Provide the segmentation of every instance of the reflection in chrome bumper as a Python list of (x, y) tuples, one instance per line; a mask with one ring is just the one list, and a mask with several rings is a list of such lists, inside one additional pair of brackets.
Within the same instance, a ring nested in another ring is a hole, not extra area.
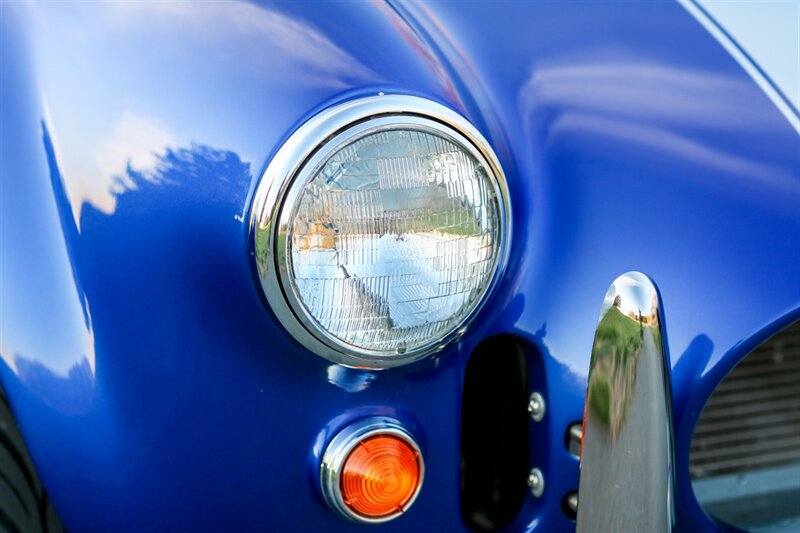
[(616, 279), (606, 293), (593, 344), (588, 381), (581, 450), (581, 467), (577, 516), (577, 531), (670, 531), (673, 522), (672, 503), (672, 435), (670, 401), (669, 368), (662, 331), (659, 297), (653, 283), (641, 273), (629, 272)]

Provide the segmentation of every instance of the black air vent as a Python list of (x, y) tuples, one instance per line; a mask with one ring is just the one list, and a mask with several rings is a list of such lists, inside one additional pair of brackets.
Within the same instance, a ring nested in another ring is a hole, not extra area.
[(483, 341), (472, 354), (467, 366), (464, 384), (462, 418), (461, 463), (461, 499), (462, 517), (468, 526), (476, 530), (489, 531), (508, 525), (519, 512), (527, 492), (528, 453), (527, 368), (525, 353), (517, 340), (510, 336), (500, 336)]

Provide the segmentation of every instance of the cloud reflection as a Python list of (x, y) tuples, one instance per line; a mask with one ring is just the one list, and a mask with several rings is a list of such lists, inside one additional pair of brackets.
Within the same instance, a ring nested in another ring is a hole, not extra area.
[(39, 400), (56, 411), (69, 416), (84, 414), (89, 411), (93, 401), (95, 385), (94, 370), (87, 359), (83, 359), (72, 366), (64, 377), (55, 373), (47, 366), (38, 361), (30, 360), (18, 355), (14, 359), (14, 366), (18, 377)]
[[(186, 146), (201, 134), (205, 142), (217, 147), (237, 147), (237, 152), (251, 160), (261, 157), (265, 148), (262, 138), (252, 136), (241, 124), (251, 121), (253, 113), (268, 110), (270, 119), (282, 118), (292, 99), (301, 97), (305, 88), (341, 91), (356, 85), (383, 82), (383, 78), (338, 44), (313, 23), (293, 13), (289, 6), (264, 6), (243, 2), (109, 2), (85, 4), (51, 4), (35, 6), (41, 39), (37, 59), (48, 115), (46, 121), (61, 145), (57, 151), (76, 225), (81, 232), (81, 211), (86, 204), (110, 214), (115, 211), (115, 193), (131, 184), (118, 181), (128, 165), (137, 169), (152, 168), (156, 157), (170, 147)], [(242, 100), (240, 105), (229, 106), (229, 99)], [(226, 113), (215, 110), (225, 103)]]
[[(800, 198), (796, 177), (787, 169), (786, 160), (797, 160), (797, 153), (785, 151), (783, 123), (761, 105), (750, 105), (757, 90), (749, 78), (733, 73), (708, 72), (663, 64), (650, 57), (639, 57), (634, 53), (608, 49), (596, 49), (590, 56), (557, 58), (553, 64), (535, 65), (519, 96), (518, 103), (522, 116), (531, 117), (527, 127), (547, 136), (549, 142), (581, 142), (575, 151), (585, 151), (587, 142), (595, 149), (613, 144), (616, 150), (629, 150), (634, 157), (685, 162), (696, 168), (696, 172), (674, 176), (708, 188), (714, 195), (747, 187), (762, 193), (753, 197), (754, 201), (767, 201), (770, 208), (787, 205), (763, 194), (765, 189), (777, 195)], [(757, 134), (762, 142), (743, 145), (736, 151), (719, 141), (737, 137), (744, 130), (749, 138)], [(725, 175), (730, 187), (720, 187), (718, 182), (698, 180), (698, 176), (713, 171)]]
[(309, 22), (283, 13), (275, 8), (244, 2), (114, 2), (107, 6), (112, 8), (109, 19), (126, 24), (132, 17), (142, 19), (147, 18), (161, 24), (166, 20), (174, 27), (182, 27), (181, 32), (201, 36), (213, 43), (224, 40), (236, 39), (238, 45), (234, 48), (227, 42), (220, 42), (219, 54), (235, 53), (239, 57), (255, 58), (258, 62), (254, 68), (281, 68), (280, 72), (298, 82), (297, 76), (306, 83), (328, 82), (338, 79), (342, 89), (346, 87), (345, 79), (375, 76), (373, 72), (340, 47)]
[[(595, 57), (565, 58), (555, 66), (541, 65), (534, 69), (521, 91), (520, 108), (527, 114), (532, 113), (538, 106), (558, 103), (562, 105), (569, 104), (568, 108), (648, 123), (656, 120), (670, 124), (688, 124), (718, 130), (750, 124), (769, 124), (771, 117), (766, 117), (758, 110), (744, 106), (735, 113), (730, 113), (730, 100), (746, 101), (753, 93), (749, 80), (715, 73), (663, 65), (650, 58), (627, 57), (620, 61), (603, 58), (604, 50), (598, 50)], [(712, 124), (706, 120), (710, 112), (717, 118)], [(619, 55), (619, 51), (609, 51), (607, 55)]]
[(141, 171), (152, 171), (158, 161), (157, 153), (162, 151), (167, 146), (173, 145), (174, 139), (165, 128), (155, 122), (126, 111), (117, 121), (113, 127), (112, 133), (96, 152), (95, 159), (102, 175), (118, 177), (101, 197), (91, 199), (91, 203), (98, 209), (109, 214), (114, 211), (116, 195), (134, 186), (132, 182), (125, 177), (126, 168), (135, 168)]

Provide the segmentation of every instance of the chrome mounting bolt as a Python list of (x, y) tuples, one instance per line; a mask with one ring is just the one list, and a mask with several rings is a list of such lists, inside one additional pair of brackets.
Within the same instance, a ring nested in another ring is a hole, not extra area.
[(533, 392), (529, 399), (528, 407), (528, 411), (534, 421), (539, 422), (544, 418), (546, 408), (544, 399), (542, 395), (538, 392)]
[(537, 498), (541, 497), (544, 491), (545, 483), (543, 475), (540, 469), (534, 467), (530, 472), (528, 478), (528, 485), (533, 496)]

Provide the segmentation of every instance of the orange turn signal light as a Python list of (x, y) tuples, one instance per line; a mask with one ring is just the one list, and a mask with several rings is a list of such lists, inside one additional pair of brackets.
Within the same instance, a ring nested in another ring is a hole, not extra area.
[(325, 453), (322, 464), (322, 490), (331, 508), (348, 518), (362, 522), (384, 522), (395, 518), (405, 512), (418, 495), (424, 477), (424, 464), (419, 448), (412, 436), (394, 420), (381, 417), (374, 417), (348, 427), (333, 439)]
[(356, 513), (369, 518), (382, 518), (403, 511), (416, 494), (421, 480), (421, 465), (418, 451), (407, 441), (395, 435), (378, 435), (363, 440), (351, 452), (344, 462), (340, 483), (344, 503)]

